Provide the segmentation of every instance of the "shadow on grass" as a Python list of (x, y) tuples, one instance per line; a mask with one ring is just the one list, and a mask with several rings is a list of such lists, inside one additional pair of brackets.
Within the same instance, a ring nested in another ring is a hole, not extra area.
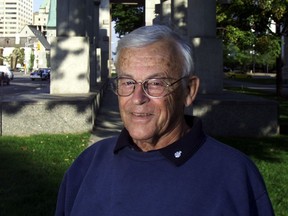
[[(8, 149), (1, 149), (0, 156), (1, 154), (0, 173), (1, 184), (0, 199), (0, 214), (13, 216), (14, 215), (53, 215), (54, 211), (55, 203), (59, 181), (55, 180), (55, 176), (49, 176), (49, 174), (45, 172), (45, 167), (39, 168), (39, 166), (33, 162), (29, 156), (24, 152), (16, 151), (12, 151)], [(30, 211), (34, 209), (34, 211)]]
[(227, 144), (234, 147), (243, 152), (250, 157), (252, 157), (261, 160), (277, 163), (281, 163), (283, 159), (282, 160), (281, 154), (287, 154), (288, 152), (288, 136), (281, 135), (281, 136), (270, 137), (260, 138), (222, 138), (224, 137), (218, 138), (218, 139)]
[[(39, 164), (31, 158), (29, 147), (23, 147), (14, 151), (8, 148), (1, 148), (1, 161), (0, 165), (1, 185), (0, 211), (1, 215), (11, 215), (9, 216), (18, 215), (53, 215), (56, 201), (57, 192), (61, 178), (60, 178), (62, 170), (54, 170), (59, 176), (51, 175), (50, 176), (49, 171), (53, 167), (45, 166)], [(13, 146), (13, 143), (9, 144)]]
[[(37, 137), (32, 140), (29, 138), (12, 138), (4, 139), (0, 137), (0, 215), (19, 216), (50, 216), (54, 215), (56, 204), (58, 189), (64, 173), (73, 160), (72, 158), (76, 157), (83, 148), (71, 153), (70, 149), (74, 146), (68, 147), (70, 142), (66, 145), (63, 138), (55, 141), (54, 139), (47, 135), (47, 136)], [(63, 146), (58, 145), (63, 142)]]

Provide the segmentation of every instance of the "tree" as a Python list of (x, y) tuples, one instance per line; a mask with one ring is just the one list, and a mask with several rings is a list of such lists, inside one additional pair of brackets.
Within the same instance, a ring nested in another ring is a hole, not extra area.
[(142, 6), (134, 5), (116, 4), (112, 4), (111, 11), (112, 17), (112, 21), (115, 21), (115, 31), (119, 36), (119, 38), (124, 35), (132, 31), (137, 28), (142, 26), (145, 25), (144, 18), (144, 10)]
[[(229, 4), (217, 4), (217, 17), (218, 33), (223, 39), (223, 44), (224, 42), (227, 56), (231, 51), (231, 47), (238, 52), (235, 54), (240, 56), (235, 62), (242, 64), (240, 57), (243, 57), (243, 53), (245, 53), (244, 57), (248, 58), (251, 63), (251, 59), (254, 64), (264, 64), (269, 67), (276, 64), (277, 72), (277, 80), (276, 85), (277, 91), (277, 95), (281, 95), (280, 89), (282, 81), (281, 74), (281, 37), (287, 35), (288, 29), (288, 0), (234, 0)], [(276, 31), (272, 30), (271, 26), (275, 25), (276, 22)], [(249, 58), (249, 53), (251, 54)], [(228, 60), (230, 59), (226, 56)]]
[(268, 67), (272, 65), (276, 65), (275, 59), (277, 59), (277, 58), (281, 53), (280, 39), (274, 35), (261, 35), (257, 40), (255, 44), (255, 51), (256, 49), (258, 55), (256, 59), (256, 63), (267, 66), (266, 67), (266, 72), (268, 72)]
[(34, 64), (35, 56), (32, 52), (30, 55), (30, 62), (28, 70), (31, 71), (33, 70)]
[(25, 52), (23, 48), (22, 49), (18, 48), (15, 48), (9, 56), (10, 64), (10, 65), (12, 69), (15, 69), (18, 63), (22, 65), (24, 64), (24, 60), (25, 54), (24, 54)]

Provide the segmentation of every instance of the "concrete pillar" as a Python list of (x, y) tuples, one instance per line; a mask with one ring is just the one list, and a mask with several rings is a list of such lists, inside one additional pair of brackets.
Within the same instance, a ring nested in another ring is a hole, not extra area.
[(186, 26), (188, 25), (187, 17), (188, 19), (187, 14), (188, 0), (171, 0), (171, 19), (173, 26), (175, 26), (176, 27), (178, 32), (184, 36), (188, 35), (187, 34), (187, 28), (191, 28)]
[(155, 14), (155, 5), (160, 3), (160, 0), (146, 0), (145, 3), (145, 24), (146, 26), (153, 25), (154, 21), (156, 17)]
[(282, 44), (283, 44), (282, 47), (282, 59), (283, 63), (282, 72), (282, 77), (284, 82), (288, 82), (288, 37), (283, 37), (282, 40), (283, 41)]
[(223, 62), (222, 51), (222, 45), (221, 40), (215, 38), (195, 37), (191, 39), (193, 48), (193, 52), (195, 64), (195, 68), (196, 74), (200, 79), (200, 87), (199, 92), (203, 94), (218, 94), (222, 93), (223, 85), (223, 66), (222, 60)]
[(52, 71), (51, 76), (50, 90), (50, 94), (70, 94), (89, 93), (90, 87), (88, 78), (89, 76), (88, 72), (89, 62), (89, 41), (87, 37), (78, 37), (55, 37), (52, 43), (51, 56), (51, 67)]
[(97, 46), (96, 39), (98, 35), (97, 29), (99, 28), (98, 16), (99, 12), (99, 5), (96, 5), (97, 1), (84, 0), (58, 0), (57, 4), (62, 5), (57, 7), (57, 36), (53, 39), (51, 49), (51, 70), (52, 68), (50, 91), (51, 94), (67, 94), (88, 93), (95, 88), (97, 82), (96, 73), (97, 66), (96, 63), (96, 52)]
[[(189, 37), (192, 43), (194, 59), (195, 59), (195, 70), (200, 79), (200, 93), (207, 94), (218, 94), (222, 92), (223, 86), (223, 69), (222, 44), (221, 40), (216, 38), (216, 0), (188, 0), (187, 26), (189, 27), (187, 31)], [(183, 2), (183, 0), (174, 0), (177, 1)]]
[(190, 37), (210, 37), (215, 38), (216, 36), (216, 1), (214, 0), (189, 0), (187, 19), (188, 31)]
[[(97, 61), (97, 49), (99, 49), (98, 39), (99, 35), (99, 6), (100, 2), (94, 1), (94, 6), (86, 8), (89, 12), (90, 16), (84, 16), (86, 17), (87, 27), (87, 33), (90, 40), (89, 59), (90, 70), (89, 77), (88, 76), (90, 83), (90, 91), (98, 90), (97, 89), (97, 82), (102, 80), (97, 77), (97, 69), (101, 62)], [(93, 2), (93, 1), (89, 1), (92, 2)]]
[(84, 17), (86, 17), (87, 16), (86, 11), (86, 0), (83, 1), (79, 0), (58, 0), (57, 3), (57, 36), (86, 36), (85, 33), (86, 25)]
[(153, 22), (156, 24), (171, 24), (171, 0), (161, 0), (160, 3), (161, 4), (156, 4), (156, 14), (159, 14), (158, 18), (157, 16), (157, 21)]
[(98, 44), (101, 49), (101, 79), (105, 80), (109, 75), (109, 45), (111, 32), (110, 31), (111, 18), (110, 15), (110, 1), (108, 0), (101, 0), (100, 6), (99, 17), (99, 33)]

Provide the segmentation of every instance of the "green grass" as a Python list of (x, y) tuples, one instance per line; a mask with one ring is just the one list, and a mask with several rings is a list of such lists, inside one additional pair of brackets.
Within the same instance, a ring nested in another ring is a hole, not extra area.
[(75, 158), (87, 145), (90, 135), (88, 134), (64, 135), (39, 135), (27, 137), (0, 137), (0, 215), (15, 216), (35, 216), (54, 215), (57, 193), (62, 178), (65, 171)]

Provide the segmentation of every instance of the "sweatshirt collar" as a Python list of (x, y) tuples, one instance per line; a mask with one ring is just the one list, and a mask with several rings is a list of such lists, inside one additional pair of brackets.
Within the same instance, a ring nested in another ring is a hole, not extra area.
[[(202, 123), (200, 119), (196, 117), (190, 116), (184, 116), (187, 123), (191, 128), (191, 130), (175, 142), (165, 147), (158, 150), (153, 151), (158, 151), (167, 159), (177, 166), (181, 166), (183, 164), (192, 157), (203, 144), (205, 142), (206, 138), (202, 128)], [(126, 128), (124, 128), (121, 132), (118, 138), (114, 151), (115, 154), (119, 152), (122, 148), (129, 147), (141, 151), (133, 142)]]

